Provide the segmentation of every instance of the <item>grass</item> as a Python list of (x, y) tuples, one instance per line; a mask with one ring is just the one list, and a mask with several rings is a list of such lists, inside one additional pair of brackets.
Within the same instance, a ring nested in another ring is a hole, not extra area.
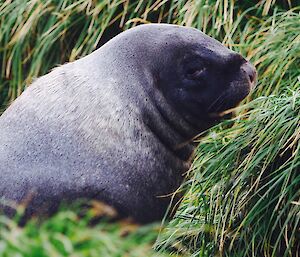
[(296, 256), (300, 249), (299, 239), (300, 231), (300, 157), (299, 153), (300, 123), (300, 90), (296, 92), (289, 92), (280, 96), (261, 97), (242, 107), (244, 112), (235, 119), (234, 125), (227, 128), (225, 123), (211, 130), (210, 134), (199, 144), (193, 166), (184, 187), (187, 191), (176, 216), (161, 236), (160, 243), (163, 247), (180, 245), (179, 250), (187, 248), (196, 256), (261, 256)]
[(237, 117), (210, 130), (209, 135), (201, 139), (192, 167), (182, 188), (186, 194), (174, 218), (160, 234), (156, 246), (160, 252), (153, 252), (151, 246), (157, 234), (157, 227), (137, 228), (124, 238), (120, 233), (124, 224), (103, 221), (95, 226), (89, 226), (89, 218), (80, 217), (75, 211), (63, 211), (43, 222), (33, 220), (21, 229), (15, 222), (0, 215), (0, 256), (7, 256), (76, 256), (165, 256), (171, 252), (175, 255), (208, 257), (213, 256), (258, 256), (266, 257), (289, 256), (298, 257), (300, 252), (300, 174), (299, 140), (300, 136), (300, 35), (300, 2), (296, 0), (260, 0), (254, 5), (252, 1), (208, 0), (129, 1), (125, 0), (98, 1), (84, 0), (73, 1), (65, 0), (14, 0), (0, 0), (0, 105), (2, 109), (20, 94), (33, 78), (46, 73), (58, 64), (77, 59), (91, 52), (120, 31), (141, 23), (154, 22), (166, 22), (195, 27), (218, 39), (230, 48), (242, 53), (256, 66), (259, 75), (258, 84), (254, 91), (237, 111)]
[(81, 208), (77, 207), (70, 210), (63, 209), (51, 218), (43, 221), (36, 219), (31, 220), (22, 228), (18, 226), (18, 219), (9, 219), (4, 216), (0, 216), (0, 256), (5, 257), (17, 256), (30, 257), (39, 257), (54, 256), (61, 257), (65, 256), (82, 257), (86, 256), (90, 257), (95, 256), (111, 257), (132, 256), (132, 257), (149, 256), (161, 257), (170, 255), (166, 253), (158, 253), (151, 249), (159, 230), (158, 224), (154, 224), (142, 227), (125, 220), (117, 222), (113, 222), (106, 219), (93, 225), (90, 224), (95, 216), (95, 208), (89, 210), (83, 215)]

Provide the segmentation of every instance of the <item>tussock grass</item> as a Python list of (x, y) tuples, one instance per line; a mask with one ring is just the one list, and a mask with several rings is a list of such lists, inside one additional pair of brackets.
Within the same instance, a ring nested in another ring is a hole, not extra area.
[(37, 219), (33, 219), (28, 222), (25, 227), (19, 227), (16, 220), (9, 219), (4, 216), (0, 216), (0, 256), (5, 257), (17, 256), (28, 257), (42, 257), (53, 256), (60, 257), (67, 256), (82, 257), (86, 256), (93, 257), (111, 257), (130, 256), (135, 257), (146, 256), (165, 257), (170, 255), (166, 253), (157, 253), (152, 249), (152, 245), (156, 238), (159, 228), (157, 224), (141, 227), (127, 221), (117, 222), (111, 222), (104, 220), (93, 225), (90, 224), (94, 213), (90, 211), (84, 215), (80, 214), (80, 208), (71, 210), (62, 210), (51, 218), (42, 222)]
[(247, 111), (236, 118), (233, 126), (229, 128), (224, 128), (224, 124), (212, 130), (210, 134), (199, 145), (193, 166), (189, 173), (189, 177), (184, 186), (187, 190), (185, 197), (176, 216), (162, 236), (161, 245), (178, 245), (178, 249), (185, 248), (190, 249), (194, 256), (296, 256), (300, 249), (299, 241), (300, 229), (300, 157), (299, 153), (300, 147), (299, 141), (300, 135), (300, 91), (283, 94), (278, 96), (261, 97), (242, 107)]
[(239, 42), (236, 48), (236, 50), (245, 54), (257, 68), (259, 76), (259, 83), (252, 97), (253, 98), (263, 95), (279, 94), (287, 88), (296, 90), (299, 86), (300, 48), (300, 37), (299, 33), (300, 21), (300, 9), (298, 8), (284, 12), (276, 12), (270, 17), (261, 19), (258, 21), (255, 19), (248, 22), (243, 31), (241, 31), (235, 41)]

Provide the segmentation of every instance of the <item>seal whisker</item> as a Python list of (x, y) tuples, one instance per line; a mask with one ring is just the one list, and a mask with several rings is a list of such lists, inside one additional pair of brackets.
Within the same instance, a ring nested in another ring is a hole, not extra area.
[[(225, 91), (219, 95), (212, 103), (208, 108), (208, 111), (211, 111), (217, 104), (221, 104), (220, 105), (224, 102), (224, 96), (228, 95), (227, 94), (227, 91)], [(221, 100), (221, 102), (218, 101)]]

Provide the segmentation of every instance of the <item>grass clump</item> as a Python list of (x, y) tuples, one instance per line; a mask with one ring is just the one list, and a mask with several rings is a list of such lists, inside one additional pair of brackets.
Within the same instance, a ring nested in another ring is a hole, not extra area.
[(4, 257), (19, 256), (25, 257), (68, 256), (81, 257), (86, 256), (90, 257), (95, 256), (111, 257), (132, 256), (132, 257), (149, 256), (161, 257), (170, 255), (166, 253), (158, 253), (153, 250), (152, 246), (159, 230), (159, 226), (155, 224), (147, 226), (141, 227), (128, 221), (111, 222), (108, 220), (102, 220), (91, 226), (93, 218), (92, 212), (82, 215), (80, 209), (67, 210), (63, 209), (55, 215), (46, 220), (31, 219), (24, 227), (19, 227), (17, 220), (10, 219), (5, 216), (0, 216), (0, 256)]
[(259, 83), (251, 97), (254, 98), (264, 95), (279, 94), (287, 88), (295, 90), (299, 88), (300, 47), (300, 36), (298, 31), (300, 24), (300, 9), (296, 8), (285, 12), (274, 12), (272, 16), (257, 20), (252, 18), (249, 21), (242, 31), (235, 32), (234, 36), (235, 40), (238, 44), (234, 45), (234, 49), (244, 54), (254, 64), (258, 71), (259, 77)]
[(278, 97), (274, 96), (260, 98), (243, 107), (251, 109), (235, 119), (235, 126), (225, 129), (224, 124), (211, 132), (200, 144), (196, 153), (196, 158), (185, 185), (187, 192), (174, 220), (168, 226), (168, 236), (164, 235), (160, 242), (167, 245), (179, 244), (182, 248), (187, 248), (196, 256), (296, 256), (300, 249), (299, 239), (300, 231), (300, 151), (300, 91)]

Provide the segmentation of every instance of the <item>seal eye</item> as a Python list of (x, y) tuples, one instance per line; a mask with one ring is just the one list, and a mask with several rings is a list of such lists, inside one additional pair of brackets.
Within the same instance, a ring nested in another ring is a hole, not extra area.
[(203, 75), (205, 70), (207, 70), (203, 67), (201, 68), (191, 68), (187, 70), (186, 74), (188, 79), (194, 79), (192, 80), (198, 79)]

